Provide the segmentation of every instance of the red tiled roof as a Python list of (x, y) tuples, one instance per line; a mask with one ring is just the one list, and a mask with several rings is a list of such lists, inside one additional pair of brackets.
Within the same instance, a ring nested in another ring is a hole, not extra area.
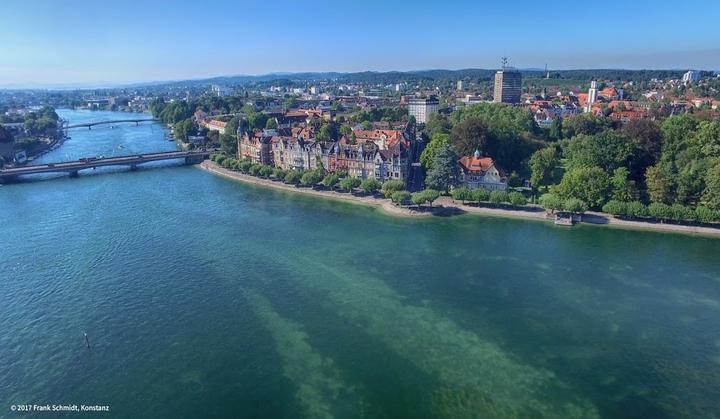
[(474, 172), (485, 172), (490, 169), (494, 164), (494, 160), (489, 157), (464, 156), (460, 158), (459, 162), (462, 167), (465, 171)]

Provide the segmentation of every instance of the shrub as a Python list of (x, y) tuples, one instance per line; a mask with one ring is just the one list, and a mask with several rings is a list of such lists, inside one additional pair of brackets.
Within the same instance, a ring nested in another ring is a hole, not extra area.
[(456, 188), (452, 190), (451, 195), (454, 200), (461, 201), (464, 203), (466, 201), (472, 201), (473, 199), (472, 192), (469, 188), (465, 187), (459, 187), (461, 188)]
[(302, 185), (309, 186), (313, 186), (318, 183), (323, 179), (321, 172), (318, 170), (310, 170), (305, 172), (302, 176), (300, 181)]
[(665, 219), (670, 219), (672, 216), (672, 211), (670, 206), (663, 203), (656, 202), (652, 203), (648, 206), (648, 212), (650, 216), (660, 220)]
[(216, 163), (222, 166), (224, 162), (227, 158), (225, 155), (218, 155), (215, 161), (216, 161)]
[(298, 171), (294, 170), (291, 170), (286, 173), (284, 180), (285, 183), (296, 185), (300, 182), (302, 175), (302, 173)]
[(499, 204), (505, 202), (509, 202), (509, 195), (506, 191), (495, 190), (490, 192), (489, 198), (490, 202), (494, 203), (495, 204)]
[(400, 191), (404, 190), (405, 186), (404, 182), (400, 180), (390, 180), (383, 183), (382, 188), (383, 193), (386, 198), (390, 198), (394, 192)]
[(262, 168), (262, 165), (255, 163), (256, 164), (252, 164), (249, 169), (249, 173), (254, 176), (257, 176)]
[(243, 160), (243, 161), (239, 163), (238, 167), (241, 172), (245, 173), (249, 173), (250, 167), (254, 164), (249, 160)]
[(577, 198), (567, 198), (563, 203), (563, 210), (574, 213), (583, 213), (588, 210), (588, 204), (583, 201)]
[(372, 194), (376, 193), (380, 189), (382, 185), (379, 181), (374, 178), (367, 178), (361, 182), (360, 187), (364, 192), (368, 194)]
[(677, 203), (670, 206), (671, 216), (672, 219), (678, 221), (687, 220), (691, 220), (695, 219), (695, 211), (688, 207), (682, 205)]
[(338, 183), (340, 179), (338, 174), (336, 173), (330, 173), (323, 178), (322, 183), (325, 187), (331, 188), (335, 187)]
[(270, 177), (273, 173), (274, 171), (273, 167), (272, 167), (268, 165), (263, 165), (260, 169), (258, 174), (262, 177), (266, 178)]
[(272, 173), (272, 176), (276, 179), (283, 180), (285, 177), (287, 173), (286, 171), (281, 168), (275, 168)]
[(706, 223), (711, 223), (720, 220), (720, 213), (709, 208), (700, 206), (695, 209), (695, 217), (699, 222)]
[(541, 195), (539, 199), (539, 204), (547, 210), (554, 211), (562, 209), (564, 202), (560, 197), (555, 194), (551, 193), (546, 193)]
[(648, 209), (642, 202), (638, 201), (633, 201), (626, 204), (626, 208), (625, 215), (635, 218), (640, 218), (648, 216)]
[(525, 196), (522, 193), (518, 192), (511, 192), (509, 195), (509, 201), (512, 205), (517, 206), (523, 206), (527, 204), (527, 200)]
[(351, 191), (355, 188), (356, 188), (361, 185), (361, 180), (357, 178), (348, 176), (342, 179), (339, 184), (340, 188), (345, 191)]
[(406, 204), (406, 203), (410, 202), (411, 196), (411, 195), (408, 191), (402, 190), (401, 191), (397, 191), (393, 192), (390, 198), (391, 199), (393, 203), (400, 205)]
[(475, 189), (471, 191), (472, 193), (472, 201), (480, 202), (483, 201), (487, 201), (489, 200), (490, 192), (487, 190), (483, 188), (478, 188), (480, 189)]
[(625, 215), (627, 211), (628, 204), (624, 202), (616, 200), (610, 200), (602, 207), (602, 211), (611, 215), (616, 216), (621, 215)]
[(421, 205), (427, 203), (432, 204), (440, 195), (439, 191), (431, 189), (425, 189), (425, 190), (411, 194), (411, 201), (417, 205)]

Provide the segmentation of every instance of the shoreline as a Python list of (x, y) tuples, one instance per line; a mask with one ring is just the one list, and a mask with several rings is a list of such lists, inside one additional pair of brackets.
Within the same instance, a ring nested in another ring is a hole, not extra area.
[[(290, 192), (364, 205), (377, 207), (381, 209), (388, 215), (406, 217), (428, 217), (451, 214), (472, 214), (485, 216), (520, 219), (545, 222), (552, 222), (553, 218), (547, 216), (546, 211), (530, 210), (514, 210), (499, 208), (493, 208), (465, 205), (454, 201), (449, 197), (442, 197), (437, 200), (434, 207), (427, 211), (419, 211), (405, 207), (399, 207), (392, 203), (389, 199), (355, 195), (333, 191), (323, 191), (310, 188), (297, 187), (273, 180), (260, 178), (226, 169), (209, 160), (205, 160), (197, 166), (216, 175), (249, 184), (273, 188)], [(720, 238), (720, 229), (711, 227), (656, 223), (617, 219), (604, 213), (594, 212), (589, 212), (583, 215), (583, 225), (609, 227), (630, 230), (639, 230)]]

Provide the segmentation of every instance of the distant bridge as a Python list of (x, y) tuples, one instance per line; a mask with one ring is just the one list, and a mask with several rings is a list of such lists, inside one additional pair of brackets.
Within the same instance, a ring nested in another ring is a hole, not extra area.
[(127, 166), (134, 170), (141, 164), (154, 161), (170, 160), (175, 159), (184, 159), (186, 164), (193, 164), (198, 163), (208, 158), (215, 149), (204, 151), (178, 151), (142, 154), (130, 156), (101, 158), (91, 157), (69, 162), (53, 163), (26, 166), (0, 170), (0, 182), (7, 183), (17, 179), (18, 176), (25, 175), (45, 173), (68, 173), (72, 177), (77, 177), (80, 170), (89, 169), (106, 166)]
[(70, 124), (64, 126), (65, 129), (84, 127), (91, 129), (91, 127), (99, 125), (113, 124), (126, 123), (134, 123), (138, 126), (140, 122), (156, 122), (159, 120), (152, 118), (146, 118), (142, 119), (133, 119), (111, 120), (107, 120), (84, 123)]

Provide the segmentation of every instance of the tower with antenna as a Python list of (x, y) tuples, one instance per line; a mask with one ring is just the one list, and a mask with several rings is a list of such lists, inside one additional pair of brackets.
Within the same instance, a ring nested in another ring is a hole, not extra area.
[(522, 74), (514, 68), (509, 66), (507, 57), (501, 57), (501, 69), (496, 72), (494, 86), (494, 102), (499, 103), (516, 104), (521, 102), (522, 88)]
[(548, 79), (550, 78), (549, 72), (547, 66), (547, 64), (545, 64), (545, 78)]

